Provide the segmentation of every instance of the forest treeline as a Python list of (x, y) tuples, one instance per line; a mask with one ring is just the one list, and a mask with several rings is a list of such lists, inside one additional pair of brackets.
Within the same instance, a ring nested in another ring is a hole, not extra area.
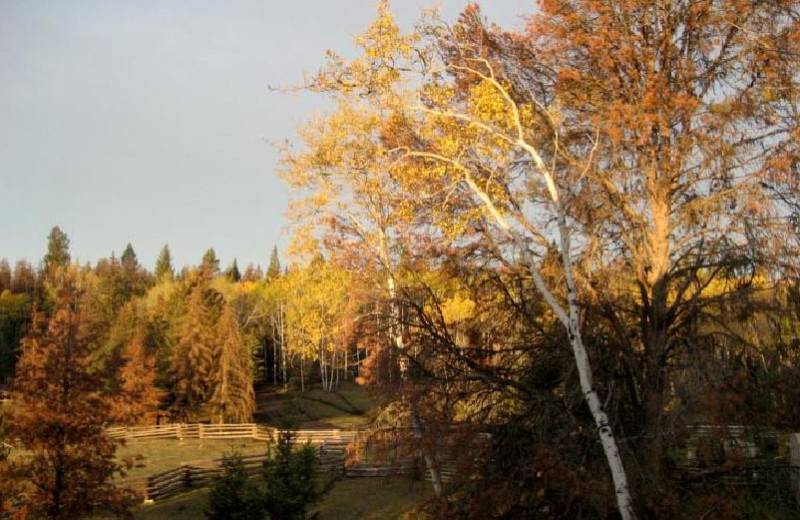
[(317, 255), (310, 264), (282, 269), (274, 247), (266, 273), (252, 265), (240, 273), (236, 261), (223, 271), (213, 248), (206, 252), (197, 266), (174, 270), (168, 245), (163, 248), (152, 272), (140, 265), (130, 243), (121, 253), (85, 266), (72, 262), (67, 234), (55, 226), (48, 237), (47, 253), (35, 269), (26, 261), (18, 261), (12, 273), (7, 260), (0, 260), (0, 354), (3, 358), (0, 409), (0, 440), (12, 442), (14, 457), (5, 443), (0, 448), (0, 518), (72, 518), (98, 510), (127, 516), (136, 499), (130, 490), (114, 485), (113, 478), (124, 474), (136, 461), (119, 459), (114, 455), (120, 442), (105, 434), (108, 426), (147, 425), (170, 422), (245, 423), (253, 421), (257, 385), (297, 386), (301, 390), (311, 383), (332, 392), (342, 380), (359, 378), (360, 360), (371, 355), (369, 346), (357, 345), (348, 322), (354, 320), (355, 297), (348, 273)]
[(68, 236), (56, 226), (48, 238), (48, 253), (35, 269), (27, 261), (18, 261), (12, 271), (7, 260), (0, 260), (0, 389), (11, 386), (17, 362), (24, 349), (23, 339), (33, 331), (33, 319), (45, 320), (57, 309), (58, 291), (67, 283), (75, 290), (80, 322), (91, 331), (91, 348), (95, 362), (106, 368), (108, 394), (120, 393), (118, 421), (131, 424), (154, 424), (156, 420), (175, 421), (248, 422), (252, 420), (254, 383), (295, 384), (303, 388), (309, 378), (331, 390), (340, 379), (358, 377), (359, 360), (369, 354), (368, 347), (357, 347), (346, 324), (354, 319), (349, 274), (318, 257), (306, 267), (281, 268), (276, 247), (272, 252), (266, 273), (259, 267), (249, 266), (241, 273), (235, 260), (227, 269), (221, 269), (213, 247), (207, 251), (197, 266), (174, 269), (168, 245), (163, 248), (152, 271), (141, 266), (130, 243), (118, 258), (114, 254), (91, 265), (71, 264)]

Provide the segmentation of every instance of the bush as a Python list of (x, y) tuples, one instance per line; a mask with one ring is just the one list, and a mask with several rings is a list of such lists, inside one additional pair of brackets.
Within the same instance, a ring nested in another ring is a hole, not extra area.
[(264, 520), (268, 518), (264, 496), (256, 483), (249, 478), (240, 455), (235, 453), (223, 459), (223, 474), (216, 478), (212, 486), (207, 505), (204, 510), (206, 518), (210, 520)]
[(264, 493), (265, 507), (271, 518), (283, 520), (305, 520), (307, 507), (317, 501), (322, 494), (321, 487), (315, 477), (317, 466), (317, 458), (315, 449), (308, 443), (299, 450), (292, 450), (292, 441), (295, 435), (291, 430), (282, 430), (279, 434), (275, 456), (266, 464), (264, 469), (265, 489)]

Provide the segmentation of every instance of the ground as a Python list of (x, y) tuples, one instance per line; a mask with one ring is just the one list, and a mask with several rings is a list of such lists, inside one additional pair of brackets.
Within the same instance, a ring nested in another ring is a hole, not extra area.
[[(375, 479), (344, 479), (337, 481), (320, 502), (309, 510), (309, 517), (318, 512), (318, 520), (386, 520), (399, 519), (416, 504), (431, 494), (424, 482), (415, 482), (405, 478), (377, 478)], [(135, 512), (135, 520), (179, 519), (184, 520), (203, 519), (203, 508), (209, 491), (203, 489), (184, 494), (155, 504), (143, 506)]]
[[(279, 388), (266, 389), (257, 393), (256, 422), (277, 426), (289, 423), (301, 429), (355, 428), (369, 423), (375, 412), (375, 404), (361, 386), (344, 382), (336, 392), (328, 393), (314, 387), (304, 392)], [(429, 486), (424, 482), (418, 482), (405, 478), (341, 479), (335, 482), (329, 491), (316, 506), (309, 511), (309, 517), (317, 512), (319, 520), (388, 520), (401, 518), (415, 505), (430, 496)], [(147, 475), (164, 471), (179, 466), (218, 458), (235, 450), (244, 455), (264, 453), (266, 448), (263, 442), (244, 440), (192, 440), (161, 439), (131, 441), (117, 451), (120, 457), (142, 456), (139, 466), (128, 472), (126, 479), (141, 480)], [(202, 510), (208, 495), (207, 489), (199, 489), (153, 504), (140, 506), (134, 513), (136, 520), (177, 519), (204, 519)]]
[(293, 423), (300, 428), (340, 428), (344, 429), (361, 426), (370, 422), (371, 418), (370, 413), (375, 404), (362, 386), (348, 382), (342, 384), (334, 392), (328, 393), (317, 387), (302, 392), (294, 389), (271, 388), (257, 393), (257, 406), (254, 417), (257, 422), (278, 425), (287, 422)]

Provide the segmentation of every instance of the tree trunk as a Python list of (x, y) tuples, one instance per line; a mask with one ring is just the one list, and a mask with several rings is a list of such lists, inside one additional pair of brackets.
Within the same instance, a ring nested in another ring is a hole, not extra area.
[(522, 254), (537, 289), (556, 316), (566, 329), (578, 372), (581, 389), (594, 420), (607, 462), (612, 475), (619, 512), (623, 520), (631, 520), (635, 518), (632, 500), (625, 470), (610, 423), (593, 385), (592, 371), (580, 331), (580, 310), (577, 298), (577, 290), (572, 268), (570, 233), (563, 208), (560, 203), (555, 183), (535, 150), (527, 148), (545, 179), (556, 214), (565, 287), (567, 291), (567, 311), (563, 308), (551, 291), (542, 277), (532, 253), (520, 234), (497, 207), (487, 193), (478, 186), (467, 171), (463, 171), (467, 185), (478, 196), (497, 224), (513, 241)]
[(287, 376), (286, 349), (284, 331), (284, 317), (283, 302), (280, 303), (279, 312), (280, 328), (279, 332), (280, 336), (281, 361), (282, 367), (282, 381), (285, 388), (287, 384)]

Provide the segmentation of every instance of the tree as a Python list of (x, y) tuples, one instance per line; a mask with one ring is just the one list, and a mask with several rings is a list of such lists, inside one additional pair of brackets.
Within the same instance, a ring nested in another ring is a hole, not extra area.
[(204, 511), (205, 517), (210, 520), (261, 520), (267, 518), (264, 499), (258, 485), (251, 479), (244, 466), (241, 456), (235, 453), (223, 458), (222, 464), (223, 470), (222, 474), (214, 479)]
[(278, 253), (277, 246), (274, 246), (271, 253), (268, 267), (266, 277), (268, 281), (275, 280), (281, 276), (281, 268)]
[[(404, 339), (399, 297), (402, 287), (398, 274), (399, 260), (416, 238), (408, 232), (407, 218), (415, 202), (402, 188), (393, 172), (396, 162), (384, 142), (384, 124), (394, 116), (398, 96), (392, 89), (400, 87), (399, 74), (389, 65), (393, 57), (382, 62), (373, 49), (409, 54), (416, 39), (415, 35), (402, 35), (394, 23), (386, 1), (378, 7), (378, 18), (357, 41), (365, 50), (365, 56), (349, 65), (331, 52), (329, 64), (313, 80), (310, 89), (330, 94), (337, 110), (327, 118), (314, 120), (299, 131), (307, 149), (299, 153), (285, 152), (281, 174), (294, 188), (310, 194), (293, 206), (293, 218), (301, 225), (294, 229), (294, 246), (305, 254), (318, 248), (316, 230), (323, 229), (323, 244), (342, 263), (361, 275), (374, 276), (368, 281), (379, 287), (385, 310), (387, 335), (378, 343), (392, 351), (389, 357), (395, 361), (402, 380), (401, 391), (410, 410), (410, 420), (418, 438), (423, 437), (424, 425), (408, 390), (412, 383), (408, 381), (409, 349)], [(426, 452), (424, 456), (437, 498), (442, 492), (442, 486), (431, 453)]]
[(15, 463), (15, 474), (24, 476), (25, 488), (20, 498), (33, 516), (53, 518), (74, 518), (102, 509), (109, 509), (123, 515), (130, 505), (128, 494), (118, 488), (111, 479), (124, 470), (114, 457), (118, 441), (106, 436), (105, 429), (109, 415), (109, 404), (103, 393), (104, 379), (93, 362), (92, 341), (83, 324), (80, 291), (70, 277), (59, 290), (54, 313), (47, 323), (35, 326), (26, 341), (12, 389), (13, 406), (4, 421), (8, 434), (20, 440), (21, 447), (30, 452), (30, 456)]
[(120, 264), (122, 269), (125, 282), (126, 294), (126, 301), (135, 296), (142, 296), (146, 290), (149, 280), (149, 275), (142, 267), (139, 263), (135, 252), (131, 244), (128, 242), (120, 258)]
[(20, 342), (26, 334), (29, 323), (31, 307), (31, 298), (25, 294), (15, 294), (6, 290), (0, 293), (0, 383), (4, 383), (14, 375), (17, 359), (20, 352)]
[(18, 293), (33, 294), (36, 284), (36, 275), (33, 268), (30, 263), (22, 260), (16, 262), (14, 270), (11, 292)]
[(147, 352), (146, 345), (146, 329), (141, 317), (139, 316), (131, 339), (125, 344), (122, 354), (122, 360), (123, 364), (118, 377), (119, 387), (113, 399), (113, 417), (115, 423), (135, 425), (143, 425), (154, 424), (164, 393), (155, 385), (156, 375), (156, 355)]
[(187, 301), (185, 313), (181, 318), (177, 327), (178, 340), (173, 353), (171, 364), (174, 400), (171, 406), (175, 413), (190, 420), (199, 417), (210, 394), (214, 365), (215, 338), (214, 331), (214, 318), (206, 302), (205, 295), (206, 286), (201, 282), (192, 289)]
[(135, 252), (130, 242), (126, 244), (126, 245), (120, 258), (120, 262), (124, 270), (129, 271), (136, 271), (139, 269), (139, 265), (137, 257)]
[(305, 375), (303, 365), (305, 361), (318, 361), (323, 388), (330, 393), (333, 389), (337, 372), (337, 361), (341, 364), (341, 359), (346, 353), (343, 342), (343, 328), (341, 323), (347, 303), (347, 291), (350, 281), (350, 276), (348, 272), (333, 265), (318, 255), (307, 267), (293, 269), (280, 279), (280, 292), (286, 295), (285, 314), (285, 326), (288, 337), (288, 352), (301, 359), (301, 386), (305, 386)]
[(201, 273), (206, 279), (210, 279), (219, 272), (219, 261), (213, 248), (209, 248), (203, 256), (201, 267)]
[(242, 281), (249, 282), (257, 282), (263, 278), (263, 274), (260, 268), (255, 266), (250, 262), (246, 268), (242, 276)]
[(226, 272), (226, 276), (233, 282), (237, 282), (241, 281), (242, 277), (240, 272), (238, 266), (236, 259), (234, 258), (233, 262), (229, 268)]
[(174, 276), (174, 271), (172, 264), (171, 254), (168, 245), (164, 245), (160, 253), (155, 266), (155, 276), (157, 281), (168, 280), (172, 280)]
[(226, 304), (217, 324), (213, 365), (213, 371), (209, 378), (212, 388), (208, 404), (212, 419), (219, 423), (233, 422), (238, 423), (250, 422), (255, 405), (253, 385), (253, 367), (252, 356), (244, 342), (235, 311), (231, 304)]
[(59, 268), (65, 268), (69, 265), (71, 258), (69, 252), (69, 240), (67, 236), (58, 226), (54, 226), (51, 231), (48, 237), (48, 243), (47, 252), (43, 260), (44, 264), (44, 273), (51, 279), (55, 272)]
[(317, 458), (314, 447), (310, 444), (306, 444), (297, 450), (293, 450), (293, 439), (295, 434), (290, 430), (280, 430), (278, 435), (276, 453), (265, 465), (264, 474), (265, 483), (264, 490), (265, 507), (271, 518), (286, 520), (305, 520), (307, 507), (315, 502), (323, 495), (316, 478)]
[(10, 267), (8, 261), (4, 258), (0, 260), (0, 293), (5, 290), (11, 290), (12, 286), (12, 275)]
[[(638, 476), (642, 489), (663, 485), (664, 442), (668, 403), (674, 403), (681, 370), (698, 359), (696, 317), (743, 292), (737, 283), (712, 297), (706, 290), (713, 280), (753, 266), (769, 242), (784, 244), (788, 225), (774, 195), (779, 186), (794, 187), (793, 165), (797, 165), (797, 59), (790, 51), (799, 36), (797, 2), (708, 2), (703, 4), (626, 1), (606, 2), (541, 2), (541, 11), (521, 34), (486, 27), (476, 6), (469, 8), (452, 28), (433, 18), (414, 35), (402, 36), (383, 10), (361, 41), (365, 56), (349, 64), (334, 55), (313, 87), (332, 93), (341, 107), (335, 117), (338, 142), (378, 142), (374, 160), (344, 162), (345, 171), (376, 173), (384, 162), (407, 205), (423, 243), (440, 240), (462, 251), (480, 249), (506, 269), (525, 272), (563, 329), (612, 474), (621, 515), (634, 515), (627, 477), (610, 419), (599, 398), (589, 354), (586, 320), (599, 320), (616, 336), (617, 356), (625, 395), (617, 403), (635, 418), (629, 426), (642, 433), (634, 449), (645, 470)], [(547, 276), (544, 260), (556, 256), (558, 276)]]

